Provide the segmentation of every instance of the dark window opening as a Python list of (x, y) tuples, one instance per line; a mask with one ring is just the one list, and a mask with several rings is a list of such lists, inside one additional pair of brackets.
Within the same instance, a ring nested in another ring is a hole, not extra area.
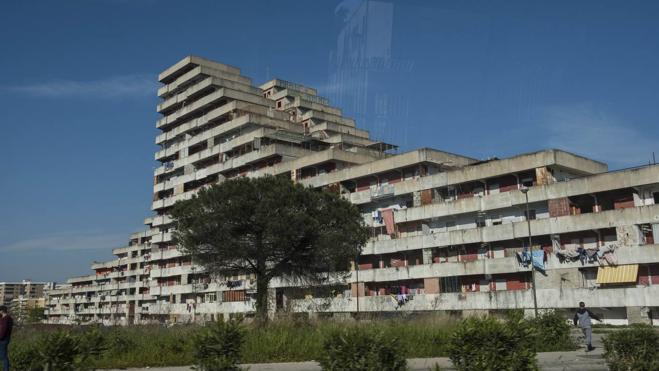
[(526, 210), (525, 209), (524, 214), (525, 218), (529, 220), (535, 220), (536, 218), (536, 211), (534, 210), (528, 210), (528, 215)]
[(461, 292), (460, 282), (459, 281), (459, 277), (441, 277), (440, 280), (440, 292), (447, 293), (456, 293)]

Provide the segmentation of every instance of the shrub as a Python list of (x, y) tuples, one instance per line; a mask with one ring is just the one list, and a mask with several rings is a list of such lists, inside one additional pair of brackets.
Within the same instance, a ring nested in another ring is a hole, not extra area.
[(340, 370), (361, 371), (397, 371), (406, 369), (406, 360), (396, 337), (387, 337), (380, 331), (369, 331), (365, 328), (360, 326), (353, 326), (331, 332), (324, 341), (322, 353), (319, 362), (323, 370), (332, 371)]
[(12, 351), (13, 368), (30, 371), (36, 370), (53, 371), (74, 371), (91, 370), (93, 361), (101, 357), (105, 349), (105, 340), (101, 332), (97, 328), (77, 334), (65, 331), (59, 331), (48, 333), (34, 342), (25, 342)]
[(98, 328), (93, 328), (77, 336), (76, 339), (78, 344), (77, 349), (76, 360), (77, 370), (93, 369), (89, 366), (92, 361), (101, 357), (107, 349), (106, 339)]
[(129, 336), (126, 330), (112, 329), (107, 336), (106, 343), (107, 341), (108, 352), (111, 354), (120, 354), (128, 352), (136, 346), (136, 342)]
[(539, 317), (529, 320), (535, 331), (536, 336), (535, 347), (536, 352), (548, 352), (570, 350), (576, 349), (576, 345), (570, 334), (571, 328), (565, 318), (559, 313), (555, 311), (542, 313)]
[(40, 371), (44, 368), (38, 363), (38, 351), (35, 344), (31, 342), (26, 342), (26, 343), (11, 345), (10, 358), (11, 367), (16, 370), (31, 371)]
[(244, 340), (244, 330), (237, 321), (218, 321), (209, 325), (193, 337), (194, 357), (197, 369), (203, 371), (228, 371), (239, 370), (238, 364), (240, 360), (241, 350)]
[(617, 331), (611, 333), (604, 338), (604, 347), (605, 351), (604, 356), (611, 371), (636, 370), (659, 370), (659, 336), (651, 326), (643, 325), (635, 325), (631, 328)]
[(59, 331), (47, 335), (40, 339), (38, 343), (38, 353), (37, 362), (43, 366), (44, 371), (71, 371), (75, 370), (76, 364), (76, 357), (79, 352), (79, 343), (77, 339), (68, 332)]
[(461, 322), (451, 337), (451, 342), (449, 348), (449, 357), (457, 369), (462, 371), (481, 370), (538, 370), (535, 351), (535, 331), (527, 322), (516, 316), (505, 322), (497, 320), (491, 317), (479, 318), (470, 318)]

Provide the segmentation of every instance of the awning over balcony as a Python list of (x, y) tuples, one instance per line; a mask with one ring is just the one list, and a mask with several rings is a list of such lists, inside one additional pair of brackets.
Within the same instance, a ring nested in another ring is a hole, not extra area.
[(613, 266), (598, 267), (597, 282), (599, 284), (628, 283), (633, 283), (637, 281), (638, 269), (638, 264), (634, 264), (632, 265), (624, 265), (612, 267)]

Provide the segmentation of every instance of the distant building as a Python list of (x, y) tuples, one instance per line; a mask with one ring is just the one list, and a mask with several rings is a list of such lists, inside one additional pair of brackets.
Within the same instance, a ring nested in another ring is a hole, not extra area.
[(10, 306), (12, 300), (22, 298), (40, 298), (44, 297), (44, 289), (53, 285), (53, 283), (39, 282), (33, 282), (29, 280), (24, 280), (20, 282), (0, 282), (0, 304)]
[(29, 280), (24, 280), (20, 282), (0, 282), (0, 303), (8, 307), (13, 316), (20, 322), (28, 309), (35, 308), (45, 308), (45, 290), (53, 287), (55, 283), (39, 282), (33, 282)]
[[(152, 208), (154, 215), (145, 219), (146, 230), (132, 234), (127, 245), (113, 250), (117, 259), (92, 264), (93, 274), (68, 279), (69, 286), (49, 289), (47, 304), (48, 322), (121, 324), (202, 321), (254, 312), (255, 278), (248, 275), (212, 279), (171, 241), (173, 226), (167, 212), (177, 200), (188, 199), (201, 188), (236, 177), (271, 174), (288, 177), (301, 184), (339, 193), (360, 208), (373, 236), (345, 279), (335, 280), (330, 287), (302, 287), (276, 278), (269, 289), (272, 313), (310, 313), (326, 316), (347, 316), (357, 313), (406, 313), (443, 311), (456, 314), (491, 313), (513, 309), (532, 311), (535, 290), (539, 309), (571, 309), (581, 300), (611, 323), (649, 322), (659, 314), (659, 202), (659, 165), (610, 172), (604, 163), (554, 149), (483, 161), (464, 156), (426, 148), (393, 155), (394, 145), (376, 141), (311, 88), (276, 79), (257, 87), (236, 68), (197, 57), (187, 57), (161, 73), (158, 110), (163, 116), (157, 121), (159, 150), (154, 156), (162, 165), (155, 169)], [(541, 269), (532, 278), (531, 260)]]

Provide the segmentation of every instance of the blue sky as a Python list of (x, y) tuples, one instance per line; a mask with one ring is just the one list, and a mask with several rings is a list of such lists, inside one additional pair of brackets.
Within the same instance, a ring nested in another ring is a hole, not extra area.
[(276, 77), (317, 87), (320, 93), (341, 103), (347, 116), (358, 118), (358, 125), (371, 131), (376, 138), (400, 144), (402, 150), (429, 146), (480, 158), (508, 156), (549, 147), (562, 148), (608, 162), (613, 169), (646, 163), (659, 148), (659, 21), (659, 3), (647, 1), (389, 1), (365, 3), (361, 1), (102, 1), (5, 1), (0, 16), (0, 281), (26, 279), (63, 281), (67, 276), (87, 274), (91, 260), (111, 259), (110, 248), (123, 245), (149, 213), (154, 163), (157, 74), (186, 55), (195, 54), (237, 66), (257, 84)]

